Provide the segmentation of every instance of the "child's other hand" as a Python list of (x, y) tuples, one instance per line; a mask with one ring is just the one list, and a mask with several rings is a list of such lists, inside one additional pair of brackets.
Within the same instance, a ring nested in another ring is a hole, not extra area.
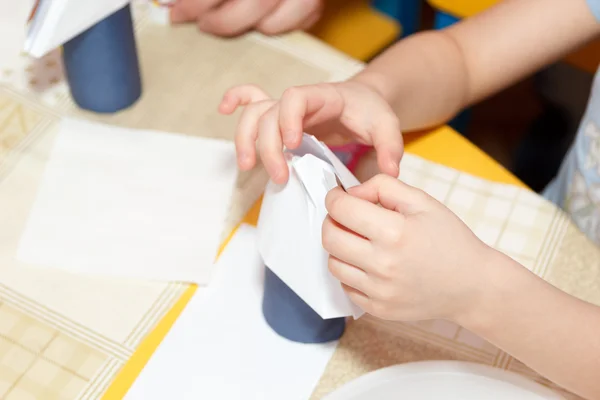
[(337, 188), (328, 193), (326, 204), (329, 214), (323, 225), (323, 246), (330, 253), (329, 266), (331, 273), (342, 282), (352, 301), (369, 313), (383, 319), (408, 321), (443, 318), (455, 321), (466, 315), (482, 296), (487, 282), (486, 268), (495, 251), (480, 241), (460, 219), (443, 205), (425, 193), (388, 176), (379, 175), (363, 184), (350, 189), (348, 194)]
[(394, 177), (398, 177), (400, 160), (403, 154), (403, 142), (398, 119), (386, 101), (374, 90), (365, 84), (350, 81), (341, 83), (312, 85), (288, 88), (279, 101), (271, 100), (261, 89), (250, 85), (236, 87), (226, 92), (218, 110), (224, 114), (232, 114), (240, 105), (245, 107), (236, 132), (236, 146), (240, 168), (247, 171), (256, 165), (256, 141), (261, 160), (271, 178), (277, 183), (285, 183), (288, 178), (288, 169), (283, 153), (283, 147), (294, 149), (300, 145), (303, 131), (309, 132), (325, 142), (331, 144), (336, 141), (352, 141), (374, 146), (380, 171)]

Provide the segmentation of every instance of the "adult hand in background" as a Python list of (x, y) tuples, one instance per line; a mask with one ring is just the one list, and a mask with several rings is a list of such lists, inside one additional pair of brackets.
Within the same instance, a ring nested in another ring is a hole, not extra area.
[(196, 22), (200, 30), (219, 36), (236, 36), (251, 30), (256, 30), (268, 35), (275, 35), (299, 29), (304, 30), (309, 28), (319, 20), (322, 10), (323, 0), (176, 0), (171, 9), (171, 21), (175, 23)]

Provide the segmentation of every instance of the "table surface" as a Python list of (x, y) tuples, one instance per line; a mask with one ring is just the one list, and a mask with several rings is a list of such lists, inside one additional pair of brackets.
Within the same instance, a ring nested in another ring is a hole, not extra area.
[[(450, 127), (445, 126), (431, 131), (413, 134), (406, 141), (406, 151), (432, 161), (496, 182), (526, 187), (523, 183), (493, 159)], [(102, 398), (106, 400), (120, 398), (124, 395), (143, 368), (147, 361), (171, 328), (195, 292), (195, 290), (188, 290), (179, 300), (156, 328), (142, 343)], [(256, 226), (260, 210), (260, 201), (250, 209), (241, 222)], [(232, 235), (222, 244), (221, 251), (225, 248)]]
[(445, 126), (438, 129), (428, 132), (406, 136), (406, 151), (424, 158), (473, 175), (496, 182), (516, 185), (522, 187), (526, 187), (522, 182), (492, 158), (451, 128)]
[(460, 18), (465, 18), (476, 14), (498, 3), (501, 0), (428, 0), (429, 3), (435, 8), (453, 15)]
[[(489, 156), (450, 127), (444, 126), (430, 131), (410, 134), (406, 138), (406, 151), (424, 158), (471, 174), (476, 176), (500, 183), (512, 184), (523, 187), (522, 183), (508, 171)], [(149, 334), (120, 373), (103, 398), (108, 399), (119, 398), (126, 393), (129, 387), (183, 310), (189, 300), (194, 295), (194, 290), (188, 290), (164, 318), (156, 329)], [(336, 51), (303, 34), (295, 34), (285, 38), (286, 45), (295, 46), (298, 51), (303, 48), (310, 49), (313, 55), (318, 54), (323, 57), (330, 58), (332, 65), (337, 63), (343, 64)], [(257, 203), (245, 216), (241, 222), (256, 225), (261, 204)], [(226, 247), (226, 240), (222, 248)]]
[[(218, 117), (213, 111), (225, 88), (236, 83), (258, 82), (276, 97), (287, 86), (327, 80), (334, 81), (345, 79), (360, 70), (362, 65), (304, 34), (296, 33), (279, 38), (267, 38), (253, 34), (239, 40), (225, 41), (197, 34), (193, 29), (140, 29), (140, 50), (147, 80), (146, 97), (133, 109), (122, 115), (100, 118), (105, 122), (136, 128), (144, 127), (190, 134), (201, 134), (230, 139), (235, 126), (235, 119)], [(316, 390), (315, 399), (335, 388), (344, 379), (360, 376), (371, 368), (426, 359), (465, 359), (516, 371), (534, 379), (542, 379), (510, 356), (457, 327), (444, 325), (419, 328), (413, 326), (383, 325), (361, 318), (350, 330), (328, 368), (330, 375), (324, 378)], [(589, 286), (589, 276), (600, 276), (600, 266), (583, 257), (580, 261), (546, 255), (554, 248), (559, 255), (584, 254), (600, 259), (595, 248), (579, 235), (559, 211), (526, 190), (514, 190), (523, 195), (528, 211), (533, 203), (545, 209), (541, 214), (552, 228), (535, 235), (523, 234), (529, 238), (541, 236), (540, 241), (549, 245), (536, 252), (533, 260), (548, 281), (567, 292), (600, 305), (600, 300), (590, 294), (594, 288)], [(522, 183), (487, 155), (450, 128), (442, 127), (429, 132), (407, 135), (407, 152), (491, 181), (525, 187)], [(104, 395), (104, 399), (122, 399), (196, 291), (190, 286), (139, 344)], [(241, 193), (237, 201), (246, 204), (237, 208), (244, 223), (255, 224), (260, 208), (259, 202), (252, 206), (264, 187), (259, 181), (249, 185), (247, 180), (245, 186), (255, 188), (257, 197), (247, 196), (252, 191)], [(164, 93), (172, 93), (177, 100), (166, 113), (156, 112), (165, 108)], [(369, 355), (369, 360), (347, 358), (353, 351), (359, 349)], [(569, 241), (562, 241), (567, 232), (574, 232)], [(269, 73), (275, 69), (287, 71), (281, 74)], [(568, 267), (558, 269), (555, 264)], [(500, 187), (504, 191), (511, 188)], [(547, 260), (556, 259), (556, 263)]]
[[(125, 113), (112, 116), (99, 116), (82, 113), (73, 106), (59, 85), (50, 93), (20, 92), (25, 89), (16, 84), (6, 93), (22, 105), (35, 109), (49, 128), (61, 117), (72, 116), (83, 117), (133, 128), (150, 128), (194, 135), (201, 134), (230, 139), (236, 119), (219, 117), (213, 111), (226, 86), (236, 83), (256, 82), (266, 86), (269, 92), (276, 96), (288, 85), (343, 79), (360, 69), (361, 65), (306, 35), (297, 33), (280, 38), (266, 38), (254, 34), (240, 40), (226, 41), (199, 35), (193, 27), (173, 30), (153, 27), (146, 20), (138, 20), (140, 52), (147, 85), (144, 98), (132, 109)], [(194, 287), (182, 291), (173, 287), (173, 293), (182, 293), (164, 315), (161, 310), (158, 325), (136, 325), (134, 335), (129, 335), (129, 322), (116, 329), (103, 329), (103, 334), (111, 339), (118, 350), (124, 349), (126, 363), (103, 398), (109, 399), (122, 398), (131, 384), (194, 294)], [(468, 141), (447, 126), (428, 132), (407, 137), (407, 151), (433, 161), (497, 182), (522, 185), (517, 179)], [(250, 190), (238, 193), (240, 203), (248, 202), (238, 207), (239, 217), (234, 218), (237, 223), (245, 213), (244, 223), (255, 223), (259, 208), (258, 204), (246, 212), (260, 194), (262, 174), (257, 173), (256, 180), (250, 175), (241, 183)], [(43, 164), (38, 162), (38, 154), (32, 150), (21, 170), (28, 176), (41, 176)], [(84, 305), (64, 311), (69, 319), (80, 322), (82, 313), (89, 314)], [(51, 135), (41, 135), (42, 139), (37, 141), (35, 148), (45, 154), (51, 143)], [(18, 203), (15, 197), (15, 207), (25, 219), (27, 213), (27, 202)], [(176, 104), (168, 102), (169, 112), (163, 112), (165, 108), (164, 97), (165, 92), (178, 100)], [(22, 193), (22, 198), (33, 200), (35, 186), (32, 182), (31, 193), (27, 190)], [(49, 298), (61, 306), (62, 297), (46, 294), (39, 301)], [(287, 70), (285, 74), (265, 74), (275, 66)], [(12, 228), (17, 232), (21, 217), (14, 219)], [(29, 290), (28, 281), (24, 278), (16, 281)], [(112, 288), (98, 287), (97, 293), (111, 292)], [(94, 334), (97, 325), (84, 326)], [(139, 342), (128, 337), (138, 338), (138, 331), (144, 333)], [(45, 60), (48, 66), (57, 65), (54, 60)], [(79, 282), (77, 277), (72, 277), (74, 287)], [(98, 318), (83, 321), (96, 324)], [(115, 358), (115, 366), (121, 366), (120, 361)], [(132, 308), (129, 312), (133, 315), (137, 311)], [(13, 277), (14, 273), (7, 271), (8, 276)], [(50, 98), (54, 99), (52, 103), (45, 102)], [(205, 54), (214, 54), (209, 59)], [(179, 62), (185, 57), (186, 63)]]

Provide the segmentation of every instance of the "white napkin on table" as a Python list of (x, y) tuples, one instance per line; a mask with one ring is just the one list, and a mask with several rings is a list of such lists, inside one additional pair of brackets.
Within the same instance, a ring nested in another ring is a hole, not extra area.
[(234, 143), (227, 141), (207, 139), (152, 131), (133, 130), (77, 120), (65, 120), (61, 125), (32, 210), (20, 242), (17, 257), (21, 261), (32, 266), (63, 269), (75, 273), (165, 281), (180, 281), (205, 284), (209, 281), (237, 176)]

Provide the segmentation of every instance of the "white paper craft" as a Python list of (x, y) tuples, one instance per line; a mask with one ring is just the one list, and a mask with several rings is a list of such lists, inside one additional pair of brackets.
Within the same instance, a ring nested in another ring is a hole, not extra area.
[(264, 268), (256, 247), (255, 228), (242, 224), (218, 261), (214, 278), (208, 287), (199, 289), (145, 367), (125, 397), (128, 400), (169, 399), (254, 400), (307, 400), (319, 381), (337, 346), (337, 342), (321, 344), (303, 344), (290, 341), (276, 334), (265, 322), (261, 306), (263, 294)]
[(353, 175), (327, 147), (312, 136), (304, 134), (301, 146), (295, 150), (288, 150), (290, 177), (286, 185), (278, 185), (270, 181), (265, 191), (258, 226), (258, 241), (259, 251), (266, 265), (300, 297), (324, 319), (349, 316), (360, 317), (363, 312), (349, 300), (340, 283), (328, 270), (328, 253), (322, 248), (321, 235), (321, 226), (327, 214), (325, 206), (325, 198), (328, 191), (337, 186), (336, 175), (345, 189), (358, 185), (359, 181)]
[(127, 5), (132, 0), (41, 0), (38, 9), (30, 26), (25, 43), (25, 51), (35, 57), (41, 57), (50, 51), (62, 46), (63, 44), (100, 21)]
[(149, 0), (148, 8), (149, 6), (149, 17), (151, 21), (159, 25), (170, 25), (170, 6), (174, 2), (170, 0), (163, 0), (153, 1)]
[(61, 125), (32, 210), (20, 241), (17, 257), (19, 261), (33, 266), (60, 268), (75, 273), (165, 281), (181, 281), (204, 284), (209, 281), (237, 176), (234, 143), (227, 141), (207, 139), (152, 131), (140, 131), (75, 120), (65, 120)]

